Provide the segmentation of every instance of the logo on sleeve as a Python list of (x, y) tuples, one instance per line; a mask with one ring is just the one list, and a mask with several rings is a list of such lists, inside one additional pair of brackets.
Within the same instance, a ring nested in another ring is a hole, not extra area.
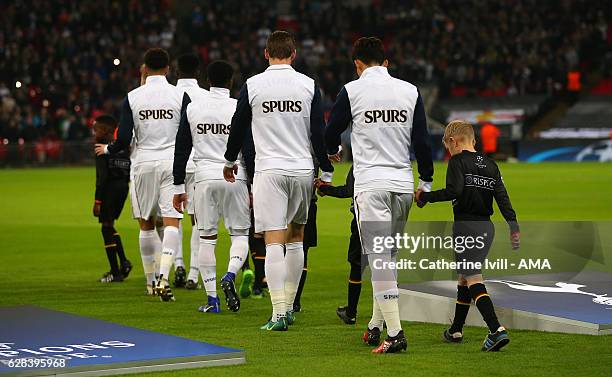
[(401, 110), (389, 109), (387, 110), (368, 110), (364, 112), (365, 119), (365, 123), (368, 124), (380, 122), (387, 123), (397, 122), (398, 123), (403, 123), (407, 121), (408, 110)]
[(465, 181), (464, 185), (467, 187), (473, 187), (485, 189), (490, 190), (494, 190), (496, 182), (495, 178), (486, 177), (478, 175), (470, 174), (465, 174)]
[(264, 101), (262, 104), (263, 109), (263, 113), (283, 112), (287, 112), (298, 113), (302, 111), (302, 101), (298, 100), (294, 101), (295, 100), (274, 100), (272, 101)]

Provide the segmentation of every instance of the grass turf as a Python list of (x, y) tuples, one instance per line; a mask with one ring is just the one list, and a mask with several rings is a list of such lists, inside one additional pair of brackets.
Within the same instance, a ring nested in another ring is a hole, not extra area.
[[(205, 300), (202, 291), (175, 290), (177, 301), (168, 305), (143, 295), (144, 287), (138, 247), (136, 223), (130, 219), (129, 203), (117, 225), (128, 255), (136, 267), (129, 279), (121, 284), (103, 285), (95, 281), (107, 268), (99, 226), (91, 214), (94, 182), (94, 168), (0, 170), (0, 244), (4, 246), (0, 256), (0, 279), (6, 291), (0, 297), (0, 306), (32, 304), (136, 327), (246, 350), (247, 365), (159, 373), (164, 376), (195, 376), (204, 374), (240, 376), (359, 375), (408, 374), (422, 376), (469, 375), (538, 376), (545, 375), (608, 376), (612, 358), (612, 337), (574, 335), (511, 330), (512, 342), (502, 353), (484, 355), (479, 351), (485, 328), (468, 327), (465, 331), (467, 342), (461, 345), (448, 345), (439, 341), (444, 325), (416, 323), (403, 323), (410, 343), (408, 353), (397, 355), (372, 355), (359, 339), (371, 312), (371, 286), (364, 282), (357, 327), (342, 325), (333, 311), (338, 305), (345, 304), (348, 265), (345, 261), (350, 219), (348, 200), (322, 198), (318, 204), (319, 246), (310, 252), (308, 281), (302, 300), (304, 311), (298, 315), (296, 324), (287, 333), (271, 333), (258, 330), (270, 313), (269, 300), (244, 300), (239, 314), (225, 310), (219, 315), (203, 315), (195, 310)], [(607, 188), (612, 180), (612, 165), (595, 163), (559, 164), (505, 164), (501, 166), (505, 182), (520, 220), (612, 220), (612, 196)], [(409, 220), (450, 220), (451, 214), (450, 204), (435, 204), (420, 210), (414, 207)], [(219, 275), (224, 271), (227, 261), (228, 236), (224, 234), (220, 237), (217, 253)], [(440, 188), (444, 180), (445, 164), (437, 164), (434, 188)], [(338, 165), (335, 183), (342, 183), (349, 165)], [(184, 259), (189, 260), (189, 238), (184, 236)]]

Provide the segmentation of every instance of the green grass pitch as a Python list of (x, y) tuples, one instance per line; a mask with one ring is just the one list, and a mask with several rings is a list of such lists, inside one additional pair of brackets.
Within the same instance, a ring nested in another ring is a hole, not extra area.
[[(357, 327), (342, 325), (334, 311), (337, 306), (345, 303), (348, 267), (345, 261), (350, 219), (349, 201), (323, 197), (319, 202), (319, 246), (310, 252), (308, 282), (302, 299), (303, 313), (298, 314), (296, 324), (286, 333), (263, 332), (258, 329), (270, 314), (269, 300), (244, 300), (239, 314), (225, 310), (219, 315), (204, 315), (195, 310), (205, 299), (202, 291), (175, 290), (176, 303), (164, 303), (144, 295), (144, 282), (138, 249), (137, 225), (131, 218), (128, 203), (117, 226), (129, 257), (136, 266), (129, 279), (121, 284), (102, 285), (96, 281), (107, 268), (99, 227), (91, 213), (95, 172), (93, 168), (59, 168), (47, 169), (0, 170), (0, 280), (4, 291), (0, 298), (0, 305), (32, 304), (136, 327), (246, 350), (247, 365), (206, 369), (211, 375), (246, 376), (273, 376), (325, 375), (330, 376), (389, 375), (436, 376), (464, 375), (519, 376), (609, 376), (612, 359), (612, 336), (586, 336), (511, 330), (512, 343), (500, 353), (484, 354), (479, 351), (485, 328), (469, 327), (465, 330), (467, 342), (461, 346), (441, 343), (442, 324), (403, 323), (409, 342), (408, 353), (389, 355), (373, 355), (360, 339), (371, 310), (371, 286), (364, 282)], [(520, 220), (612, 220), (612, 165), (592, 163), (573, 164), (558, 163), (554, 164), (501, 164), (505, 182)], [(451, 206), (447, 203), (412, 209), (409, 220), (450, 220)], [(218, 277), (224, 271), (227, 259), (228, 236), (222, 233), (217, 249)], [(197, 376), (205, 374), (202, 369), (159, 373), (164, 376)], [(434, 188), (440, 188), (444, 182), (445, 164), (437, 164)], [(342, 183), (349, 165), (338, 165), (334, 182)], [(189, 238), (184, 236), (184, 257), (189, 260)]]

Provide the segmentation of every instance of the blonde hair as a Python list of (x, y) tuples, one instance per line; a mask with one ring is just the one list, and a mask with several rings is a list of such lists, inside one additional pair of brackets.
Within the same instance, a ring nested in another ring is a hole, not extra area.
[(461, 138), (466, 140), (468, 142), (472, 142), (475, 146), (475, 135), (473, 126), (465, 120), (453, 120), (446, 126), (443, 138), (443, 142), (445, 146), (451, 137), (456, 140)]

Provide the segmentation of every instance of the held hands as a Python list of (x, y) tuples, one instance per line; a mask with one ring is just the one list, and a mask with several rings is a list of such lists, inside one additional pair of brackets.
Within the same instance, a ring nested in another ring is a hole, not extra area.
[(93, 208), (93, 213), (94, 217), (99, 217), (100, 214), (101, 202), (97, 201), (95, 201)]
[(95, 149), (95, 154), (98, 156), (103, 155), (106, 153), (106, 149), (107, 145), (105, 144), (95, 144), (94, 151)]
[(342, 160), (342, 148), (341, 144), (338, 148), (338, 152), (332, 155), (328, 155), (328, 158), (330, 162), (334, 163), (341, 162)]
[(227, 182), (234, 183), (235, 181), (235, 176), (238, 172), (238, 168), (237, 164), (233, 164), (232, 168), (226, 165), (223, 169), (223, 174), (224, 178)]
[(186, 203), (187, 203), (188, 197), (186, 193), (181, 193), (183, 194), (175, 194), (173, 197), (173, 206), (178, 213), (183, 213)]
[(520, 231), (510, 232), (510, 238), (513, 251), (514, 250), (518, 250), (520, 246)]
[(423, 189), (417, 189), (416, 193), (415, 194), (415, 201), (418, 207), (419, 208), (423, 208), (426, 204), (426, 202), (424, 202), (421, 200), (421, 196), (424, 191)]
[(417, 205), (419, 208), (423, 208), (426, 204), (426, 203), (422, 198), (422, 193), (425, 192), (430, 192), (432, 187), (432, 182), (427, 182), (420, 179), (419, 182), (416, 193), (415, 194), (415, 201)]
[(331, 185), (330, 183), (322, 181), (321, 179), (317, 178), (316, 178), (314, 182), (314, 186), (317, 190), (317, 194), (322, 197), (326, 195), (325, 194), (321, 189), (323, 187), (330, 187)]

